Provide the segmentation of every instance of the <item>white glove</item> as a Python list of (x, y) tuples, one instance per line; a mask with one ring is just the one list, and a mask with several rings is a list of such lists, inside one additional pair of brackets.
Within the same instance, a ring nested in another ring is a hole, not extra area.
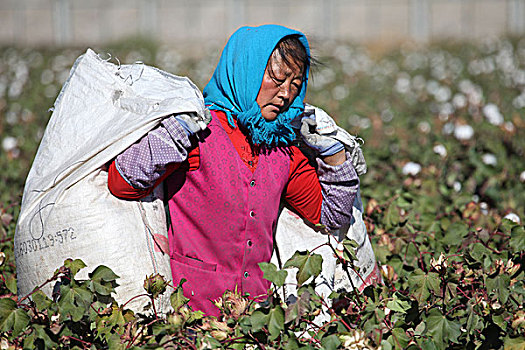
[(337, 125), (333, 119), (323, 110), (317, 107), (305, 103), (305, 110), (303, 119), (309, 117), (315, 119), (316, 123), (316, 130), (318, 134), (341, 142), (346, 150), (350, 153), (350, 158), (357, 174), (361, 175), (366, 173), (367, 169), (366, 163), (362, 152), (360, 143), (361, 139), (351, 135), (345, 130)]
[(200, 115), (196, 113), (185, 113), (175, 114), (174, 117), (181, 125), (189, 136), (193, 135), (197, 133), (202, 130), (206, 129), (207, 125), (211, 122), (212, 117), (210, 112), (206, 107), (204, 115)]

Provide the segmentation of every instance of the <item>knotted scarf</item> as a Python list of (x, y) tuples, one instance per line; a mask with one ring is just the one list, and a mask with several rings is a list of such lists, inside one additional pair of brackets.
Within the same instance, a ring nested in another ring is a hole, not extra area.
[(264, 25), (256, 27), (241, 27), (232, 35), (224, 48), (217, 66), (211, 79), (203, 91), (206, 106), (211, 109), (221, 110), (226, 113), (230, 124), (234, 127), (233, 116), (236, 116), (238, 123), (247, 129), (253, 143), (271, 148), (280, 145), (289, 145), (295, 138), (295, 134), (289, 123), (304, 111), (304, 101), (308, 78), (308, 67), (305, 67), (304, 79), (299, 93), (287, 110), (279, 114), (275, 120), (268, 121), (262, 117), (261, 110), (256, 101), (268, 61), (274, 49), (280, 40), (287, 36), (296, 35), (305, 48), (309, 58), (310, 56), (309, 46), (305, 35), (300, 32), (278, 25)]

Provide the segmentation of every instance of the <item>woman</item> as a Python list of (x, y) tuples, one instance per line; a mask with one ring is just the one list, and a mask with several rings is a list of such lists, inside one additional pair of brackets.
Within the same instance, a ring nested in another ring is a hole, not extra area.
[(272, 252), (272, 232), (276, 222), (281, 198), (311, 223), (337, 228), (350, 221), (352, 203), (358, 188), (358, 179), (351, 162), (347, 161), (342, 143), (310, 132), (315, 123), (312, 119), (304, 118), (301, 133), (306, 143), (319, 152), (318, 174), (300, 151), (291, 144), (295, 137), (290, 121), (303, 115), (310, 60), (308, 41), (302, 33), (277, 25), (265, 25), (258, 27), (242, 27), (234, 33), (224, 49), (214, 74), (204, 90), (205, 102), (213, 117), (204, 131), (192, 114), (172, 115), (111, 163), (109, 174), (109, 188), (116, 197), (132, 199), (147, 195), (156, 185), (165, 180), (170, 217), (169, 243), (173, 280), (175, 284), (182, 278), (188, 279), (183, 289), (191, 299), (190, 306), (216, 316), (219, 310), (209, 301), (219, 297), (227, 289), (248, 293), (255, 298), (265, 295), (269, 286), (258, 266), (258, 262), (269, 262)]

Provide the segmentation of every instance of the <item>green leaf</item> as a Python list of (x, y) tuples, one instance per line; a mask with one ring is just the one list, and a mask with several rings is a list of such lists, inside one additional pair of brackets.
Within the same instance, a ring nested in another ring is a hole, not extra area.
[(119, 285), (116, 283), (116, 279), (119, 278), (111, 269), (105, 266), (99, 265), (93, 272), (89, 274), (91, 280), (89, 283), (89, 289), (101, 295), (109, 295), (115, 291), (115, 288)]
[(392, 346), (389, 341), (391, 337), (387, 338), (389, 339), (385, 339), (381, 340), (381, 349), (386, 350), (391, 350), (392, 348)]
[(80, 321), (87, 312), (89, 307), (92, 302), (93, 294), (83, 286), (69, 285), (62, 285), (60, 288), (60, 297), (57, 304), (60, 312), (64, 318), (65, 317), (70, 316), (73, 321), (76, 322)]
[(523, 226), (516, 226), (511, 230), (510, 247), (516, 252), (524, 251), (525, 249), (525, 227)]
[(502, 315), (500, 315), (492, 314), (491, 317), (492, 317), (492, 321), (504, 331), (506, 331), (507, 327), (507, 323), (504, 319)]
[(36, 336), (35, 332), (33, 330), (29, 335), (25, 336), (23, 342), (23, 349), (35, 349), (36, 347), (36, 345), (34, 343)]
[(250, 321), (253, 331), (258, 331), (262, 329), (268, 322), (269, 317), (267, 313), (264, 313), (261, 309), (257, 309), (259, 310), (254, 311), (252, 315), (250, 317)]
[(32, 294), (31, 298), (35, 303), (36, 307), (39, 311), (43, 311), (48, 309), (51, 305), (54, 302), (49, 298), (40, 290), (38, 290)]
[(47, 349), (56, 349), (58, 345), (57, 343), (53, 341), (47, 332), (49, 332), (48, 331), (45, 326), (36, 324), (32, 324), (33, 328), (35, 332), (35, 338), (40, 339), (44, 342), (46, 350)]
[(222, 349), (223, 347), (221, 343), (213, 337), (207, 335), (203, 338), (202, 343), (202, 348), (205, 349)]
[(438, 350), (438, 349), (432, 339), (424, 338), (419, 338), (418, 336), (417, 340), (417, 344), (418, 344), (420, 349), (429, 350)]
[(395, 294), (394, 295), (393, 300), (388, 301), (386, 305), (386, 307), (393, 311), (399, 312), (403, 314), (405, 314), (408, 309), (410, 309), (411, 305), (408, 301), (398, 299), (398, 293), (397, 293)]
[(469, 231), (469, 227), (466, 223), (462, 222), (455, 222), (448, 227), (441, 242), (446, 245), (456, 245), (460, 244), (467, 235)]
[(504, 341), (504, 350), (521, 350), (525, 349), (525, 337), (521, 336), (520, 336), (516, 338), (511, 338), (507, 336)]
[(488, 250), (484, 245), (478, 242), (476, 243), (475, 243), (471, 246), (470, 255), (473, 259), (479, 262), (483, 262), (484, 258), (485, 257), (490, 255), (490, 250)]
[(308, 291), (304, 291), (300, 296), (294, 303), (289, 305), (285, 312), (285, 323), (288, 323), (294, 320), (296, 326), (299, 322), (300, 316), (307, 312), (311, 309), (310, 306), (310, 294)]
[(440, 285), (439, 274), (431, 272), (426, 275), (421, 269), (417, 269), (412, 273), (408, 279), (409, 286), (413, 291), (413, 295), (418, 301), (420, 306), (425, 305), (427, 300), (430, 295), (430, 291), (433, 291), (435, 293), (439, 293), (440, 289)]
[(451, 343), (458, 343), (458, 338), (461, 334), (461, 326), (459, 322), (455, 321), (448, 320), (438, 309), (432, 309), (429, 313), (429, 315), (426, 319), (426, 323), (429, 334), (432, 335), (434, 342), (439, 349), (444, 349)]
[(292, 257), (285, 263), (284, 268), (295, 267), (299, 269), (296, 276), (297, 281), (299, 285), (303, 284), (308, 279), (313, 276), (314, 278), (319, 275), (322, 270), (322, 263), (323, 259), (321, 255), (315, 254), (311, 254), (307, 251), (301, 251), (303, 252), (296, 251)]
[(114, 281), (120, 277), (114, 273), (109, 267), (103, 265), (99, 265), (93, 272), (89, 273), (89, 276), (92, 280), (103, 281), (107, 282)]
[(276, 266), (272, 263), (270, 263), (262, 262), (258, 264), (260, 268), (263, 272), (263, 277), (277, 286), (280, 287), (284, 285), (287, 275), (288, 274), (286, 270), (278, 270)]
[(80, 269), (84, 268), (87, 266), (82, 260), (78, 259), (73, 260), (71, 259), (66, 259), (64, 262), (64, 266), (68, 268), (71, 272), (72, 277), (74, 277)]
[(344, 259), (348, 261), (355, 261), (357, 260), (356, 251), (357, 246), (358, 248), (358, 244), (355, 240), (351, 239), (344, 239), (343, 242), (343, 250), (344, 248), (343, 255)]
[(284, 311), (280, 305), (278, 305), (269, 311), (268, 318), (268, 330), (270, 334), (270, 339), (273, 340), (277, 338), (282, 330), (284, 330)]
[(283, 349), (286, 350), (295, 350), (299, 349), (300, 344), (295, 335), (296, 334), (291, 333), (285, 343)]
[(394, 200), (388, 207), (385, 214), (384, 219), (386, 225), (386, 229), (390, 229), (399, 225), (401, 219), (398, 207), (397, 206)]
[(182, 306), (187, 304), (188, 303), (190, 299), (184, 296), (183, 291), (183, 285), (187, 280), (183, 278), (179, 283), (179, 284), (175, 290), (171, 295), (170, 297), (170, 301), (171, 305), (175, 311), (178, 311)]
[(5, 282), (6, 284), (6, 286), (11, 293), (16, 295), (17, 293), (17, 284), (16, 275), (15, 274), (8, 276), (8, 277)]
[(122, 341), (120, 335), (113, 333), (107, 337), (108, 348), (111, 350), (122, 350), (126, 349), (127, 345), (126, 343), (122, 343)]
[(321, 340), (322, 348), (325, 349), (330, 350), (334, 350), (338, 348), (341, 344), (341, 342), (337, 336), (338, 335), (332, 334), (330, 335), (322, 338)]
[(510, 294), (509, 288), (510, 284), (510, 277), (507, 275), (498, 275), (494, 278), (487, 277), (485, 283), (486, 283), (487, 291), (490, 293), (494, 292), (497, 296), (499, 300), (502, 304), (506, 303)]
[(117, 326), (118, 328), (122, 328), (126, 322), (121, 308), (119, 307), (114, 306), (112, 309), (112, 314), (108, 317), (107, 321), (107, 325), (111, 328)]
[(475, 334), (474, 332), (477, 328), (481, 321), (481, 317), (477, 315), (469, 301), (469, 303), (467, 308), (468, 314), (466, 325), (467, 340), (470, 340), (470, 337)]
[(402, 328), (395, 328), (392, 330), (391, 343), (395, 348), (396, 349), (402, 350), (406, 349), (407, 346), (410, 340), (409, 336), (406, 333)]
[(15, 301), (9, 298), (2, 298), (0, 301), (0, 331), (5, 332), (13, 331), (13, 336), (17, 336), (26, 328), (29, 323), (30, 318), (26, 311), (18, 307)]

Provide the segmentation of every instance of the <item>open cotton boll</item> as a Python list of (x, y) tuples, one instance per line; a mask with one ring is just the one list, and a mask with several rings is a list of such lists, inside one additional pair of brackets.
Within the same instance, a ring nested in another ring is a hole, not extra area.
[(498, 105), (492, 104), (488, 104), (483, 107), (483, 112), (485, 116), (489, 122), (490, 123), (494, 125), (501, 125), (504, 121), (504, 119), (497, 106)]
[(520, 224), (521, 222), (520, 218), (517, 214), (510, 212), (512, 213), (508, 213), (504, 218), (512, 221), (516, 223), (516, 224)]
[(421, 165), (417, 163), (413, 162), (408, 162), (403, 166), (402, 173), (405, 175), (409, 175), (414, 176), (418, 174), (421, 170)]
[(493, 154), (487, 153), (482, 156), (482, 160), (484, 164), (489, 165), (493, 165), (494, 167), (497, 163), (497, 159), (495, 155)]
[(524, 171), (522, 172), (521, 173), (519, 178), (520, 180), (520, 182), (525, 183), (525, 171)]
[(14, 150), (18, 145), (18, 140), (14, 137), (10, 136), (6, 136), (2, 141), (2, 147), (6, 153)]
[(446, 157), (447, 155), (447, 151), (445, 147), (441, 144), (440, 144), (433, 146), (433, 150), (434, 152), (442, 157)]
[(469, 125), (457, 125), (454, 130), (454, 135), (457, 139), (461, 141), (468, 140), (472, 138), (474, 134), (474, 132), (473, 128)]

